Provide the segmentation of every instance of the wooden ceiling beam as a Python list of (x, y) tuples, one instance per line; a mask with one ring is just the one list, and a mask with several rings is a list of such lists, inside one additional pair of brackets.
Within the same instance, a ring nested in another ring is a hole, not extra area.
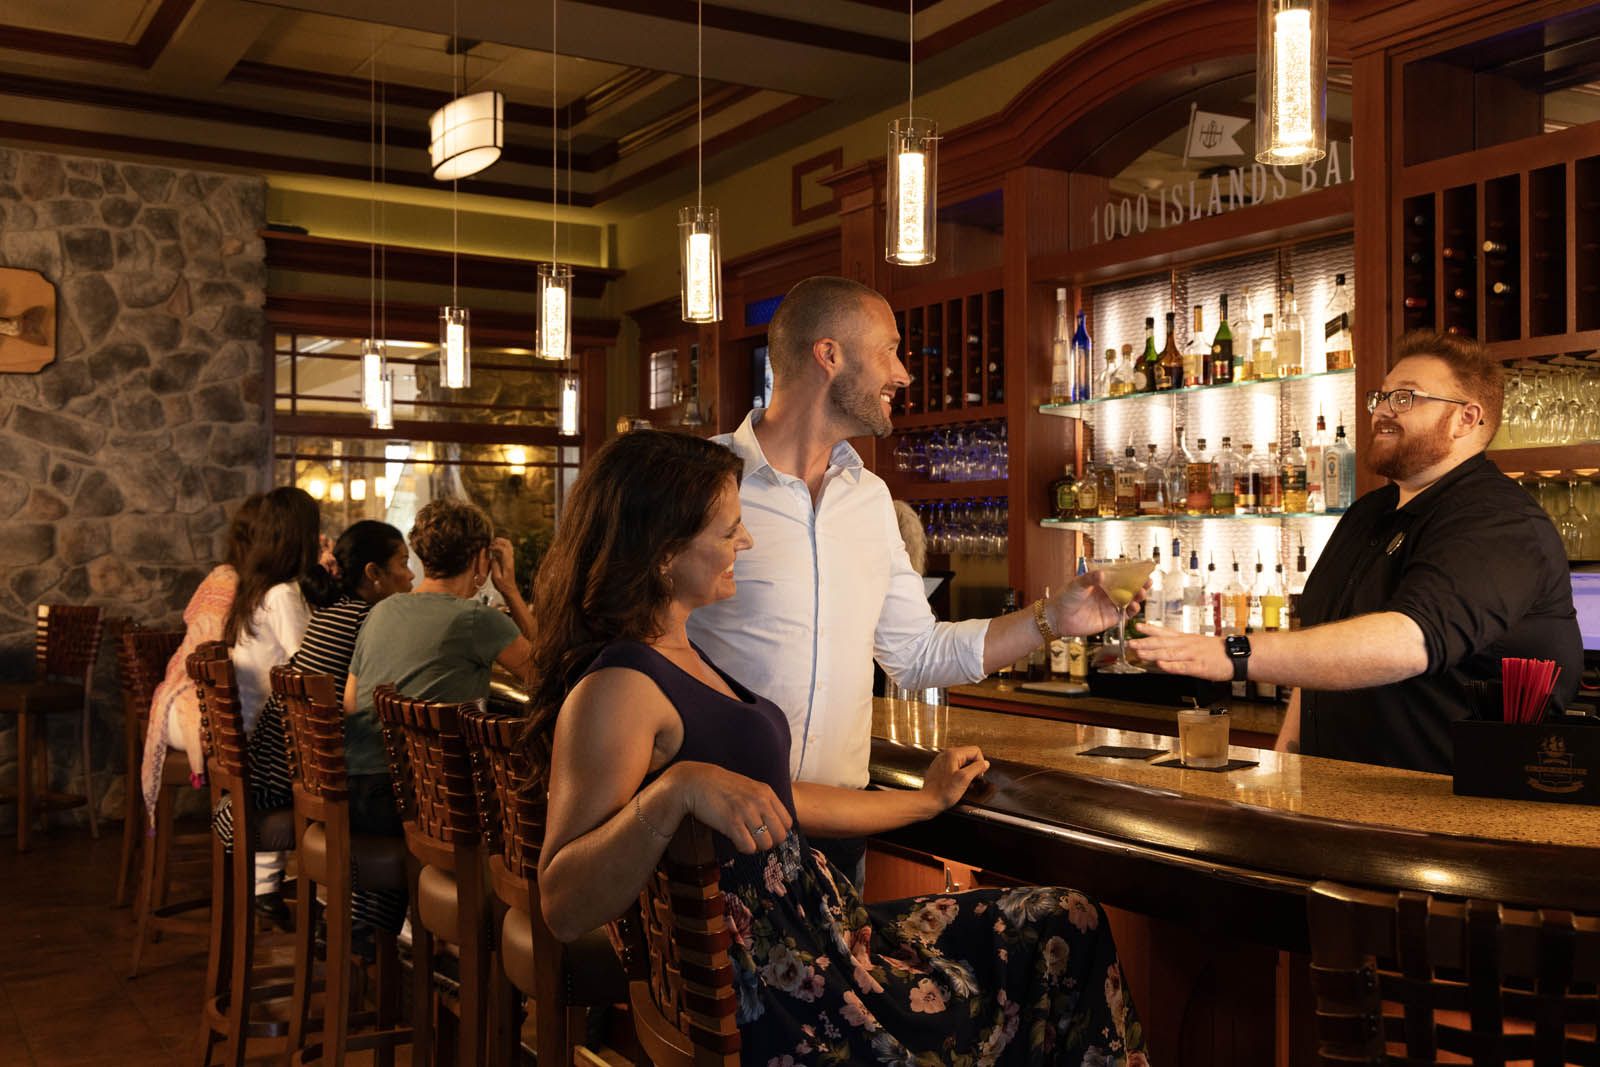
[[(817, 47), (830, 51), (890, 60), (904, 58), (906, 47), (904, 41), (855, 31), (842, 30), (816, 23), (705, 3), (702, 10), (704, 27), (743, 35)], [(696, 4), (691, 0), (581, 0), (584, 6), (597, 7), (691, 24), (696, 22)]]

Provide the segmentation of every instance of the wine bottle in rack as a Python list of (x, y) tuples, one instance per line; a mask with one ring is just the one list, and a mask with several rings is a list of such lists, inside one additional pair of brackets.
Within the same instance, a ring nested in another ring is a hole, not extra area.
[(1451, 291), (1450, 296), (1457, 301), (1470, 301), (1473, 295), (1471, 291), (1462, 287), (1457, 287)]
[(1403, 299), (1404, 307), (1415, 310), (1424, 309), (1430, 306), (1430, 302), (1427, 298), (1418, 296), (1408, 296)]
[(1414, 251), (1408, 254), (1407, 259), (1410, 264), (1421, 266), (1425, 261), (1425, 257), (1422, 252)]
[(1508, 254), (1511, 250), (1509, 244), (1491, 239), (1482, 242), (1481, 248), (1484, 254), (1502, 256)]
[(1513, 287), (1510, 283), (1502, 281), (1495, 281), (1490, 287), (1491, 294), (1498, 296), (1507, 296), (1513, 291)]
[(1443, 259), (1464, 261), (1470, 259), (1472, 255), (1470, 251), (1453, 246), (1447, 245), (1441, 248), (1440, 254)]

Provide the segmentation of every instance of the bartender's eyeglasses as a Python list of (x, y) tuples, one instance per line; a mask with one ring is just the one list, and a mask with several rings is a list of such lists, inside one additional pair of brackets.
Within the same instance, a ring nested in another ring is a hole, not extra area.
[(1365, 397), (1368, 414), (1375, 412), (1380, 404), (1387, 401), (1391, 413), (1395, 415), (1403, 414), (1411, 409), (1416, 399), (1433, 400), (1455, 404), (1466, 405), (1473, 401), (1439, 396), (1408, 387), (1387, 391), (1375, 390), (1366, 392)]

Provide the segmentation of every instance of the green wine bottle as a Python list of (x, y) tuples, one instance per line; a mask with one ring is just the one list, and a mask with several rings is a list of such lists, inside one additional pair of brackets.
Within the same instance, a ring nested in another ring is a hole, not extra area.
[(1228, 322), (1228, 298), (1225, 292), (1220, 298), (1220, 322), (1213, 340), (1211, 355), (1212, 361), (1211, 384), (1224, 384), (1233, 382), (1233, 337)]

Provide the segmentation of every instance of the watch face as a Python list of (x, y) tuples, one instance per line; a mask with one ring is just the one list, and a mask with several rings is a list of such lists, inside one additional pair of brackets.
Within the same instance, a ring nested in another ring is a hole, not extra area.
[(1225, 649), (1228, 655), (1236, 657), (1250, 655), (1250, 644), (1248, 638), (1243, 635), (1230, 635), (1225, 638)]

